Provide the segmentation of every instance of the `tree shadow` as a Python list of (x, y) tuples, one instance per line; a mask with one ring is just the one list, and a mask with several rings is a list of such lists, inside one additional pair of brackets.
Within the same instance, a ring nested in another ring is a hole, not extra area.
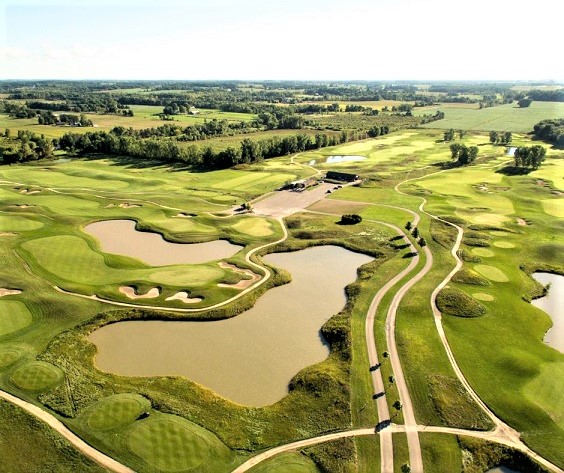
[(518, 166), (511, 165), (499, 169), (494, 172), (508, 176), (518, 176), (527, 175), (534, 170), (531, 168), (518, 167)]
[(409, 252), (407, 253), (401, 257), (405, 259), (409, 258), (412, 258), (416, 256), (417, 256), (417, 252)]
[(385, 394), (385, 392), (383, 391), (378, 393), (373, 394), (372, 399), (378, 399), (384, 396)]
[(370, 366), (369, 371), (373, 372), (374, 371), (375, 371), (381, 367), (381, 363), (378, 363), (378, 364)]

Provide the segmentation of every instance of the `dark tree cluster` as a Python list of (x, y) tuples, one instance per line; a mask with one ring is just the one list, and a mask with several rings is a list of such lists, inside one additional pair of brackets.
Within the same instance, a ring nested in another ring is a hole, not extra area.
[(542, 163), (545, 159), (546, 152), (546, 148), (539, 145), (535, 145), (530, 147), (523, 146), (517, 148), (514, 155), (515, 165), (521, 168), (531, 168), (534, 170), (539, 169)]
[(549, 120), (544, 120), (536, 124), (534, 127), (533, 133), (535, 138), (553, 143), (560, 147), (564, 147), (564, 117), (559, 119)]
[(79, 116), (70, 114), (54, 114), (50, 111), (41, 111), (38, 116), (38, 123), (41, 125), (54, 125), (79, 127), (89, 127), (93, 126), (93, 122), (89, 119), (83, 114)]
[(362, 217), (360, 215), (356, 214), (345, 214), (341, 216), (341, 218), (340, 223), (344, 225), (352, 225), (360, 223), (362, 221)]
[(479, 150), (477, 146), (472, 146), (468, 147), (463, 144), (458, 143), (454, 143), (450, 145), (451, 155), (452, 160), (456, 160), (458, 165), (467, 165), (472, 163), (476, 160)]
[(489, 135), (489, 139), (491, 144), (498, 145), (509, 145), (512, 141), (512, 133), (510, 132), (503, 132), (491, 131)]
[(13, 138), (9, 129), (6, 129), (3, 135), (2, 143), (0, 146), (0, 154), (3, 164), (9, 164), (21, 162), (35, 161), (41, 159), (53, 157), (53, 145), (51, 140), (47, 139), (42, 135), (40, 136), (28, 131), (18, 131), (17, 136)]

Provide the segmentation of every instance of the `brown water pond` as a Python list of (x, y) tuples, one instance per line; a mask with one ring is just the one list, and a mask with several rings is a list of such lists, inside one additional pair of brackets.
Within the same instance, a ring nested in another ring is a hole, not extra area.
[(352, 252), (337, 246), (322, 246), (289, 253), (270, 254), (263, 258), (267, 263), (287, 269), (293, 277), (290, 284), (274, 288), (261, 296), (253, 308), (231, 319), (211, 322), (130, 321), (111, 324), (97, 330), (89, 336), (98, 349), (94, 364), (101, 370), (127, 376), (180, 375), (206, 386), (226, 398), (243, 405), (264, 406), (280, 400), (287, 394), (289, 381), (300, 370), (325, 359), (329, 353), (327, 345), (320, 333), (321, 326), (344, 307), (346, 301), (344, 287), (355, 280), (358, 267), (372, 260), (369, 256)]
[(84, 228), (85, 232), (94, 237), (100, 242), (102, 251), (109, 253), (127, 256), (138, 259), (150, 265), (159, 266), (178, 264), (197, 264), (230, 257), (243, 248), (239, 245), (234, 245), (224, 240), (218, 240), (202, 243), (184, 244), (167, 242), (159, 233), (143, 232), (135, 230), (136, 221), (131, 220), (108, 220), (91, 223)]
[(544, 337), (544, 342), (548, 345), (564, 354), (564, 276), (550, 273), (537, 272), (532, 275), (535, 280), (545, 286), (550, 285), (547, 296), (531, 301), (534, 306), (543, 310), (551, 317), (553, 324)]

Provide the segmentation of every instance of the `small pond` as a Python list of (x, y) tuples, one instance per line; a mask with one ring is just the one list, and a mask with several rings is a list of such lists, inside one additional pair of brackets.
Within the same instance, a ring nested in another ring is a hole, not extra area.
[(169, 242), (163, 239), (161, 234), (149, 232), (142, 232), (135, 229), (136, 222), (132, 220), (107, 220), (93, 223), (86, 226), (83, 231), (99, 240), (102, 251), (109, 253), (132, 257), (140, 260), (152, 266), (160, 266), (178, 264), (197, 264), (231, 257), (243, 248), (224, 240), (215, 240), (210, 242), (186, 244)]
[(340, 311), (346, 303), (344, 287), (355, 280), (358, 267), (372, 260), (369, 256), (352, 252), (337, 246), (312, 247), (298, 252), (265, 255), (264, 260), (270, 264), (286, 269), (292, 276), (292, 283), (271, 289), (261, 296), (253, 308), (231, 319), (210, 322), (130, 321), (116, 323), (105, 326), (92, 333), (89, 338), (99, 348), (94, 363), (101, 370), (127, 376), (153, 376), (180, 375), (192, 380), (239, 404), (257, 406), (270, 405), (287, 395), (289, 380), (302, 369), (323, 360), (329, 355), (328, 347), (320, 332), (321, 326), (332, 316)]
[(539, 308), (549, 314), (553, 321), (553, 325), (546, 334), (544, 340), (548, 345), (564, 354), (564, 276), (548, 273), (538, 272), (533, 274), (534, 279), (545, 286), (550, 283), (550, 288), (547, 296), (533, 300), (532, 303), (535, 307)]
[(332, 155), (318, 161), (314, 160), (309, 161), (308, 165), (323, 164), (332, 164), (346, 162), (351, 162), (367, 160), (365, 156), (351, 155)]
[(506, 152), (506, 156), (508, 156), (513, 157), (517, 148), (515, 147), (509, 147)]

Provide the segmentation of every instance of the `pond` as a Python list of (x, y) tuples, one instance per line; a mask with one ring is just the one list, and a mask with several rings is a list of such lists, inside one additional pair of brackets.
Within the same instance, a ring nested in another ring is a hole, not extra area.
[(549, 273), (537, 272), (532, 275), (535, 280), (545, 286), (550, 283), (550, 287), (547, 296), (531, 301), (534, 306), (543, 310), (552, 318), (553, 325), (545, 335), (544, 342), (564, 354), (564, 276)]
[[(367, 160), (365, 156), (351, 155), (333, 155), (327, 157), (324, 159), (319, 161), (318, 164), (332, 164), (346, 162), (351, 162)], [(311, 165), (315, 165), (317, 161), (316, 160), (312, 160), (307, 164)]]
[(508, 149), (507, 147), (506, 156), (508, 156), (513, 157), (517, 148), (515, 147), (509, 147)]
[(303, 368), (326, 359), (329, 353), (328, 347), (320, 332), (321, 326), (332, 316), (342, 310), (346, 302), (344, 287), (355, 280), (358, 267), (372, 260), (369, 256), (352, 252), (337, 246), (313, 247), (296, 252), (265, 255), (264, 260), (270, 264), (286, 269), (292, 276), (291, 283), (271, 289), (261, 296), (253, 308), (231, 319), (210, 322), (130, 321), (107, 325), (92, 333), (89, 338), (99, 348), (94, 363), (101, 370), (127, 376), (155, 376), (178, 375), (188, 378), (239, 404), (257, 406), (269, 405), (283, 398), (288, 392), (289, 380)]
[(516, 471), (504, 466), (500, 466), (489, 470), (485, 473), (520, 473)]
[(142, 232), (135, 229), (136, 222), (132, 220), (107, 220), (93, 223), (86, 226), (84, 231), (98, 240), (103, 251), (109, 253), (132, 257), (140, 260), (152, 266), (160, 266), (178, 264), (198, 264), (220, 259), (229, 258), (243, 248), (224, 240), (215, 240), (210, 242), (186, 244), (169, 242), (163, 239), (161, 234), (149, 232)]

